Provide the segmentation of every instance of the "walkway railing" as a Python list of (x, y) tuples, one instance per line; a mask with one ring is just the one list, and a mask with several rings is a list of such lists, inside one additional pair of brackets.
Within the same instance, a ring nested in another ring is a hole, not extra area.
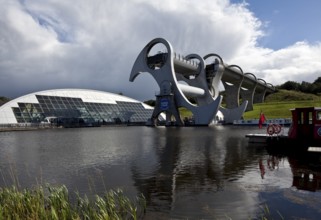
[(55, 125), (48, 123), (19, 123), (15, 124), (0, 124), (0, 131), (10, 131), (25, 130), (29, 130), (44, 129), (56, 127)]

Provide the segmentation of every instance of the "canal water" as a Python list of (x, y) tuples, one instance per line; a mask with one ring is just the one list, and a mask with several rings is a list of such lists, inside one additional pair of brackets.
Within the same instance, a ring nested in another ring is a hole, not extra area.
[(169, 128), (129, 127), (112, 127), (61, 129), (15, 132), (0, 132), (0, 187), (16, 184), (22, 187), (30, 187), (41, 184), (66, 185), (70, 191), (88, 195), (103, 194), (106, 190), (120, 188), (131, 198), (142, 193), (146, 197), (147, 205), (146, 219), (260, 219), (264, 216), (270, 219), (318, 219), (321, 214), (321, 169), (320, 154), (302, 154), (270, 152), (263, 146), (249, 144), (244, 134), (266, 131), (253, 127), (244, 127), (226, 126)]

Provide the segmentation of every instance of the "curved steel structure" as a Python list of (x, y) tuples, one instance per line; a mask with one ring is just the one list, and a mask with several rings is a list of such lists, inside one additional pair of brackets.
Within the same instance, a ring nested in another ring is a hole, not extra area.
[[(160, 113), (165, 112), (167, 125), (172, 124), (172, 115), (175, 119), (175, 125), (184, 125), (177, 108), (184, 107), (190, 110), (193, 114), (195, 125), (209, 125), (219, 110), (224, 114), (224, 119), (226, 123), (232, 123), (233, 121), (241, 118), (245, 110), (253, 110), (253, 102), (257, 100), (261, 97), (260, 101), (264, 101), (264, 96), (266, 92), (273, 92), (274, 88), (266, 84), (266, 82), (256, 78), (254, 74), (250, 73), (243, 74), (243, 70), (238, 65), (228, 65), (224, 64), (223, 59), (218, 55), (213, 53), (207, 55), (203, 58), (196, 54), (192, 54), (184, 56), (175, 53), (170, 43), (166, 40), (162, 38), (156, 38), (148, 43), (139, 54), (133, 66), (129, 80), (133, 82), (140, 73), (146, 72), (151, 74), (158, 84), (160, 91), (156, 98), (156, 105), (153, 113), (151, 122), (154, 123)], [(221, 103), (223, 98), (219, 93), (219, 87), (221, 81), (225, 87), (226, 103), (226, 108), (221, 107)], [(157, 44), (161, 44), (166, 48), (166, 52), (160, 52), (150, 56), (151, 49)], [(206, 64), (205, 60), (212, 57), (216, 59), (210, 64)], [(241, 105), (239, 104), (240, 96), (243, 101)]]

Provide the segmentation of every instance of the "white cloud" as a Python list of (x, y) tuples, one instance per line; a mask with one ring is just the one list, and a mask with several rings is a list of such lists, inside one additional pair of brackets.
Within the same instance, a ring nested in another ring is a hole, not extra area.
[(321, 61), (319, 58), (321, 54), (321, 43), (319, 43), (312, 45), (307, 42), (297, 42), (296, 44), (279, 50), (274, 51), (270, 49), (264, 49), (256, 48), (251, 52), (247, 52), (248, 56), (238, 56), (235, 62), (240, 63), (249, 71), (254, 73), (258, 76), (276, 85), (279, 85), (287, 81), (294, 81), (301, 82), (303, 81), (312, 82), (320, 76), (321, 76)]
[(220, 54), (227, 63), (240, 65), (246, 73), (250, 71), (275, 84), (279, 84), (288, 80), (314, 80), (320, 68), (320, 44), (310, 45), (305, 41), (277, 51), (257, 46), (258, 39), (264, 35), (261, 22), (247, 9), (245, 4), (230, 4), (228, 0), (214, 0), (193, 1), (177, 0), (160, 0), (150, 1), (144, 0), (120, 1), (106, 0), (80, 1), (52, 0), (45, 1), (39, 0), (22, 0), (18, 1), (6, 0), (0, 0), (0, 26), (0, 95), (11, 96), (16, 96), (39, 90), (68, 87), (89, 88), (123, 93), (128, 96), (142, 100), (153, 97), (158, 88), (152, 77), (145, 75), (140, 76), (133, 84), (128, 81), (129, 75), (133, 64), (138, 54), (149, 41), (156, 37), (163, 37), (170, 41), (175, 51), (185, 55), (191, 53), (197, 53), (203, 56), (212, 52)]

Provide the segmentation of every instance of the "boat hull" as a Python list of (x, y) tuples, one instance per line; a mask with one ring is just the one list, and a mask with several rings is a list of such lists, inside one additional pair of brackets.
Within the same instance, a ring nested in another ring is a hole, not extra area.
[(302, 151), (320, 152), (321, 154), (321, 142), (313, 140), (314, 141), (303, 139), (292, 139), (287, 136), (288, 135), (283, 135), (275, 136), (277, 135), (259, 134), (248, 134), (245, 136), (249, 139), (249, 143), (253, 145), (262, 145), (266, 146), (269, 151), (280, 152), (304, 152)]

